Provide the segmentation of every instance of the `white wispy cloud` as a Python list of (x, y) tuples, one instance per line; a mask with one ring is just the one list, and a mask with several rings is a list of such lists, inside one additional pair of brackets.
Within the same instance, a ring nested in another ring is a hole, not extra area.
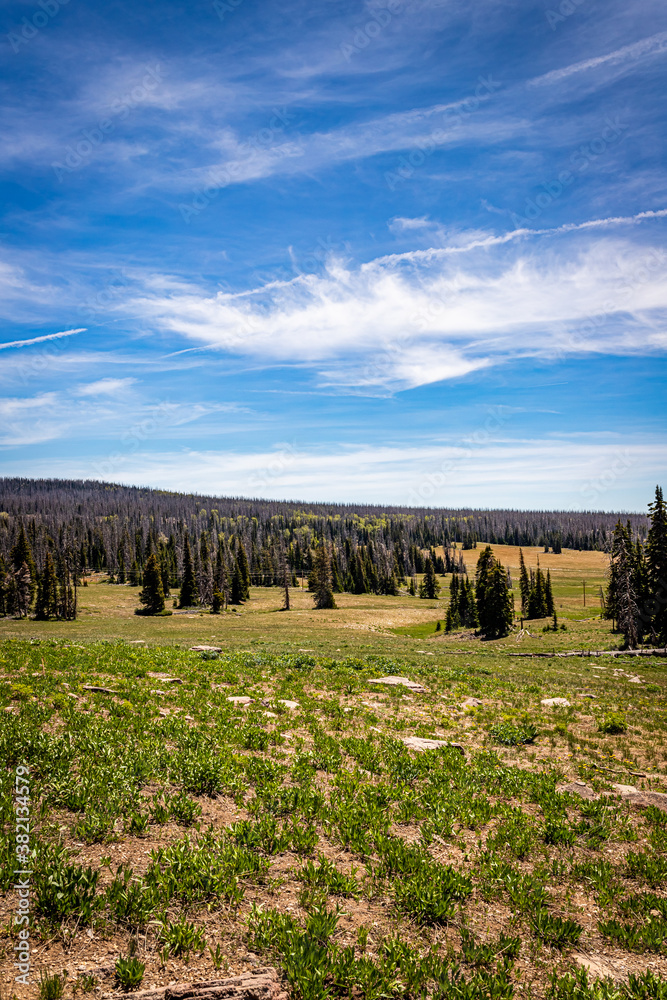
[(9, 342), (0, 343), (0, 350), (29, 346), (35, 344), (71, 336), (80, 333), (85, 332), (85, 328), (78, 328), (21, 340), (17, 340)]
[[(434, 444), (403, 448), (384, 445), (313, 450), (293, 445), (251, 454), (232, 451), (187, 449), (161, 452), (147, 448), (119, 457), (114, 466), (102, 466), (97, 460), (59, 459), (48, 464), (49, 475), (107, 479), (122, 483), (222, 495), (261, 496), (278, 499), (319, 500), (424, 506), (514, 506), (519, 493), (522, 507), (578, 509), (618, 509), (627, 505), (619, 498), (637, 494), (637, 510), (654, 487), (655, 467), (667, 461), (667, 446), (664, 442), (628, 439), (618, 435), (614, 441), (603, 435), (579, 441), (566, 438), (557, 440), (503, 439), (480, 443)], [(30, 464), (30, 475), (41, 475), (46, 466), (37, 461)]]
[(90, 383), (78, 386), (75, 391), (79, 396), (114, 396), (125, 393), (129, 389), (138, 381), (134, 378), (130, 377), (124, 378), (114, 378), (108, 377)]
[[(227, 292), (211, 293), (197, 286), (159, 276), (145, 286), (143, 293), (122, 304), (124, 309), (165, 331), (185, 337), (199, 347), (223, 350), (269, 364), (297, 364), (313, 367), (325, 383), (361, 387), (408, 388), (462, 375), (513, 357), (561, 358), (589, 353), (630, 354), (666, 349), (667, 253), (604, 230), (664, 216), (659, 212), (612, 220), (599, 220), (548, 230), (531, 230), (459, 241), (456, 245), (382, 257), (358, 266), (331, 257), (323, 274), (302, 275), (289, 282), (277, 282), (237, 295)], [(531, 240), (547, 241), (536, 254)], [(526, 245), (512, 246), (520, 237)]]
[(609, 53), (577, 62), (549, 72), (533, 79), (530, 83), (535, 86), (542, 86), (557, 83), (573, 75), (589, 71), (606, 65), (634, 64), (647, 57), (661, 54), (667, 50), (667, 32), (660, 32), (620, 48)]

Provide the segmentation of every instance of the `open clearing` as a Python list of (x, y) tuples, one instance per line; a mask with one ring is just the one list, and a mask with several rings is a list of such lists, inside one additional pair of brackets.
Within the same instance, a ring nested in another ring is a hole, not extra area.
[[(495, 643), (434, 632), (447, 602), (420, 599), (337, 595), (338, 611), (314, 612), (310, 594), (293, 591), (294, 611), (280, 613), (280, 591), (256, 589), (242, 611), (216, 616), (193, 613), (152, 620), (133, 616), (137, 590), (95, 582), (80, 590), (81, 616), (76, 623), (1, 622), (0, 677), (4, 844), (0, 904), (0, 977), (7, 997), (38, 998), (40, 971), (67, 975), (65, 995), (122, 996), (115, 963), (134, 947), (145, 970), (140, 989), (221, 977), (273, 964), (291, 997), (554, 998), (661, 997), (667, 987), (667, 811), (619, 793), (614, 784), (667, 793), (667, 658), (518, 658), (516, 652), (618, 647), (608, 621), (583, 618), (582, 564), (554, 577), (556, 601), (567, 631), (542, 632), (542, 621)], [(14, 772), (22, 764), (30, 767), (32, 984), (14, 985)], [(589, 985), (576, 995), (568, 975), (589, 963)], [(411, 737), (456, 743), (421, 752), (403, 742)], [(604, 565), (585, 567), (587, 586), (603, 582)], [(413, 685), (376, 683), (390, 676), (407, 677)], [(190, 651), (198, 644), (222, 647), (222, 654)], [(593, 982), (609, 976), (608, 992), (594, 992)], [(422, 626), (423, 635), (397, 632)]]

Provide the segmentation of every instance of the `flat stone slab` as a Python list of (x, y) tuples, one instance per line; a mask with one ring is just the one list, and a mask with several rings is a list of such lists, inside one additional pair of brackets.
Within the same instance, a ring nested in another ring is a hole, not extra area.
[(579, 796), (583, 799), (594, 800), (598, 798), (598, 796), (594, 789), (583, 782), (575, 781), (568, 784), (559, 786), (557, 788), (558, 793), (568, 793)]
[[(222, 1000), (222, 998), (237, 998), (237, 1000), (287, 1000), (287, 995), (281, 987), (276, 970), (272, 968), (258, 968), (235, 977), (174, 985), (133, 993), (133, 1000)], [(102, 997), (110, 997), (115, 994), (109, 993)]]
[(621, 784), (613, 784), (614, 791), (624, 800), (638, 808), (647, 808), (653, 806), (667, 813), (667, 794), (653, 791), (642, 791), (633, 786)]
[(191, 651), (204, 652), (222, 652), (222, 647), (207, 645), (197, 645), (189, 648)]
[(243, 706), (248, 705), (254, 702), (254, 699), (248, 696), (228, 696), (226, 700), (235, 704)]
[[(651, 791), (640, 791), (634, 786), (616, 783), (611, 786), (614, 794), (638, 808), (645, 808), (653, 806), (667, 813), (667, 794)], [(566, 785), (557, 786), (558, 793), (567, 792), (577, 795), (581, 798), (591, 800), (601, 798), (591, 787), (582, 782), (575, 781)]]
[(550, 707), (571, 707), (571, 703), (565, 698), (561, 697), (554, 697), (552, 698), (542, 699), (541, 702), (542, 705)]
[(605, 957), (593, 954), (572, 953), (572, 958), (580, 967), (585, 969), (591, 976), (602, 979), (609, 978), (616, 980), (621, 978), (615, 966)]
[(442, 747), (449, 747), (457, 749), (464, 756), (465, 750), (460, 744), (454, 743), (444, 740), (424, 738), (413, 736), (402, 738), (402, 742), (409, 748), (422, 752), (431, 749), (438, 749)]
[(427, 690), (422, 685), (405, 677), (390, 675), (385, 677), (376, 679), (371, 679), (367, 682), (370, 684), (382, 684), (392, 686), (403, 686), (415, 692), (424, 692)]
[(287, 699), (277, 699), (277, 703), (282, 705), (290, 710), (294, 710), (300, 707), (299, 702)]
[(183, 682), (181, 678), (168, 676), (163, 673), (153, 672), (148, 672), (148, 676), (154, 679), (156, 679), (164, 683), (178, 684), (182, 684)]
[(465, 699), (462, 703), (462, 707), (465, 708), (481, 707), (483, 703), (481, 700), (474, 697), (470, 697)]
[(99, 686), (91, 685), (84, 685), (82, 690), (96, 693), (100, 693), (110, 695), (117, 695), (120, 693), (114, 690)]

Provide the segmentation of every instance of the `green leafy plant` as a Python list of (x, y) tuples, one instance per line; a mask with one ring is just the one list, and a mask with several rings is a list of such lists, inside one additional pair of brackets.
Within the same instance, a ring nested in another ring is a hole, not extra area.
[(538, 735), (538, 731), (533, 723), (527, 722), (516, 724), (509, 722), (505, 722), (494, 725), (489, 731), (489, 734), (496, 743), (507, 746), (512, 746), (529, 744), (533, 744)]
[(143, 963), (134, 955), (130, 956), (119, 956), (115, 965), (115, 976), (119, 985), (125, 988), (132, 988), (141, 984), (145, 970), (145, 963)]
[(583, 931), (583, 927), (576, 921), (559, 917), (540, 907), (531, 917), (531, 924), (534, 932), (545, 944), (558, 949), (576, 945)]
[(627, 732), (627, 722), (625, 716), (619, 712), (609, 712), (599, 721), (598, 728), (599, 732), (611, 735), (619, 735)]
[(60, 974), (56, 973), (52, 974), (40, 972), (39, 991), (39, 1000), (60, 1000), (64, 997), (67, 973)]
[(178, 921), (165, 924), (162, 929), (161, 938), (171, 955), (180, 956), (188, 963), (190, 955), (193, 951), (200, 952), (205, 948), (205, 936), (203, 928), (198, 928), (182, 916)]

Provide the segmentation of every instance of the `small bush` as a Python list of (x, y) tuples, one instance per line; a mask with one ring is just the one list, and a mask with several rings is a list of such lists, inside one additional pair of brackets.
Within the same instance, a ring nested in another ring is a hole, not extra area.
[(115, 966), (115, 974), (117, 982), (125, 988), (132, 988), (140, 985), (143, 979), (145, 968), (145, 964), (140, 962), (136, 956), (129, 956), (127, 957), (119, 956)]
[(627, 722), (623, 714), (619, 712), (610, 712), (603, 717), (598, 726), (598, 731), (606, 734), (615, 735), (624, 734), (627, 730)]
[(530, 744), (534, 742), (538, 734), (538, 730), (532, 723), (528, 722), (522, 723), (517, 725), (509, 722), (505, 722), (494, 725), (489, 732), (492, 739), (500, 745), (511, 746)]
[(545, 943), (555, 948), (562, 949), (568, 946), (577, 944), (584, 928), (576, 921), (555, 916), (543, 908), (539, 908), (534, 914), (531, 921), (535, 934)]

